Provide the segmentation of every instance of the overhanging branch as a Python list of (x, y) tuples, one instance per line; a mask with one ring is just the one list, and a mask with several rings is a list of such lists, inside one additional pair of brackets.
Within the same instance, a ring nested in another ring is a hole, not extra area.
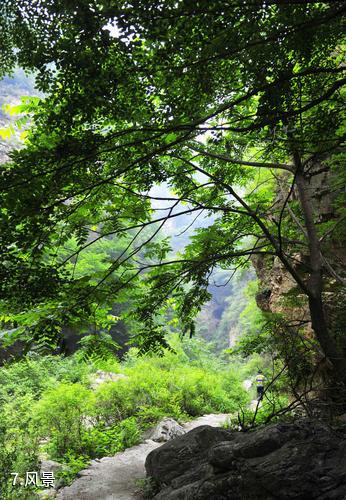
[(211, 152), (204, 149), (189, 145), (190, 149), (204, 156), (216, 159), (219, 159), (226, 162), (247, 166), (259, 168), (276, 169), (281, 169), (291, 172), (289, 173), (294, 173), (294, 166), (287, 164), (272, 162), (258, 162), (246, 161), (234, 158), (229, 157), (225, 155), (220, 154)]

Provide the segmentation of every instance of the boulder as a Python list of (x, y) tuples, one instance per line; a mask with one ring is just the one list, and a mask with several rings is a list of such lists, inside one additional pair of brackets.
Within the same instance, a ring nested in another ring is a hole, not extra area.
[(243, 386), (247, 392), (248, 391), (249, 391), (253, 384), (252, 380), (248, 379), (247, 379), (243, 381)]
[(211, 446), (227, 439), (232, 439), (232, 434), (225, 430), (208, 426), (200, 426), (184, 435), (168, 442), (158, 448), (161, 452), (157, 453), (151, 452), (148, 456), (145, 464), (147, 475), (155, 480), (159, 484), (163, 483), (168, 484), (175, 480), (179, 480), (179, 478), (187, 472), (193, 471), (193, 469), (203, 467), (207, 462), (207, 453)]
[(92, 389), (96, 389), (99, 385), (105, 382), (111, 381), (115, 382), (119, 380), (127, 378), (127, 376), (123, 374), (119, 373), (107, 372), (101, 370), (97, 370), (97, 371), (94, 375), (92, 380), (91, 387)]
[(281, 423), (272, 425), (246, 433), (228, 431), (207, 426), (200, 427), (167, 443), (149, 453), (146, 463), (147, 475), (151, 477), (157, 486), (156, 500), (225, 500), (229, 499), (236, 500), (344, 500), (346, 496), (346, 435), (344, 431), (334, 430), (321, 423), (305, 419), (292, 423)]
[(64, 465), (53, 460), (41, 460), (40, 467), (40, 474), (42, 474), (42, 472), (53, 472), (54, 474), (64, 469)]
[(165, 442), (175, 438), (182, 435), (186, 432), (184, 428), (180, 425), (172, 418), (164, 418), (155, 428), (150, 436), (150, 439), (157, 442)]
[(39, 474), (41, 478), (43, 472), (52, 472), (54, 479), (54, 488), (50, 487), (45, 488), (43, 491), (39, 492), (39, 497), (42, 499), (48, 498), (56, 495), (56, 490), (62, 487), (64, 483), (62, 479), (57, 477), (59, 472), (66, 470), (66, 465), (57, 462), (53, 460), (43, 459), (40, 463)]

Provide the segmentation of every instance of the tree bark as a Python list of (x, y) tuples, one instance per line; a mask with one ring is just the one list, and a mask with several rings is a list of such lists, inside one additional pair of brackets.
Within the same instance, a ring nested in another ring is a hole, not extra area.
[(345, 357), (343, 357), (343, 353), (339, 350), (334, 340), (329, 334), (324, 311), (322, 297), (317, 297), (309, 296), (309, 305), (312, 327), (323, 352), (332, 364), (336, 380), (342, 382), (346, 385), (346, 368)]
[(294, 160), (296, 168), (296, 184), (301, 208), (304, 220), (309, 249), (310, 271), (310, 275), (307, 283), (309, 308), (310, 312), (312, 327), (323, 352), (330, 361), (333, 367), (336, 381), (341, 381), (346, 385), (346, 359), (329, 332), (325, 315), (322, 296), (323, 288), (323, 258), (321, 252), (320, 243), (314, 220), (313, 210), (311, 200), (309, 195), (307, 182), (304, 177), (303, 168), (300, 158), (299, 153), (295, 151), (294, 156)]

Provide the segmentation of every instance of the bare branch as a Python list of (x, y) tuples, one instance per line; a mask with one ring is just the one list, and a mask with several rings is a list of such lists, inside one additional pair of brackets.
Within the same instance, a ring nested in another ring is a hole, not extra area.
[(203, 155), (208, 157), (222, 160), (230, 163), (259, 168), (282, 169), (288, 171), (293, 174), (294, 170), (294, 166), (292, 165), (272, 162), (266, 163), (268, 162), (256, 162), (246, 161), (238, 159), (228, 157), (228, 156), (215, 153), (193, 146), (188, 145), (190, 149)]

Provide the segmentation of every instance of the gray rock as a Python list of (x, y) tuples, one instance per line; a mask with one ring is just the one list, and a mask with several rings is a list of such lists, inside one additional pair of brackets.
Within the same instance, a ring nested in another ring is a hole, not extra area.
[(136, 481), (143, 479), (145, 475), (144, 462), (148, 452), (161, 445), (148, 439), (146, 442), (118, 453), (112, 457), (105, 457), (99, 460), (93, 460), (88, 468), (80, 472), (79, 476), (71, 485), (60, 490), (57, 497), (58, 500), (128, 500), (141, 498), (138, 492), (138, 487)]
[(224, 429), (215, 428), (208, 426), (201, 426), (194, 429), (186, 434), (175, 439), (167, 442), (159, 448), (159, 454), (156, 449), (148, 455), (145, 464), (147, 475), (153, 477), (155, 481), (160, 484), (164, 483), (168, 484), (188, 472), (192, 471), (195, 466), (199, 469), (207, 463), (207, 452), (211, 446), (221, 441), (225, 441), (232, 438), (232, 434)]
[(346, 496), (346, 434), (335, 432), (320, 423), (307, 420), (302, 420), (295, 423), (271, 425), (248, 433), (232, 432), (205, 426), (196, 429), (172, 441), (166, 443), (149, 454), (146, 463), (147, 475), (152, 477), (159, 491), (154, 498), (158, 500), (278, 500), (344, 500)]
[(175, 438), (182, 435), (186, 433), (185, 429), (172, 418), (164, 418), (155, 428), (149, 438), (157, 442), (165, 442)]
[(247, 379), (243, 381), (243, 386), (245, 389), (245, 390), (249, 391), (253, 384), (252, 380), (248, 379)]
[(94, 375), (91, 383), (91, 387), (92, 389), (96, 389), (99, 385), (105, 382), (111, 381), (115, 382), (119, 380), (127, 378), (127, 376), (123, 374), (119, 373), (107, 372), (100, 370), (98, 370)]
[(98, 422), (97, 418), (88, 416), (83, 416), (81, 420), (81, 421), (83, 425), (86, 429), (90, 429), (96, 426)]
[(47, 498), (55, 497), (56, 493), (56, 489), (59, 489), (63, 483), (62, 479), (57, 478), (57, 473), (61, 471), (66, 468), (66, 465), (57, 462), (52, 460), (48, 460), (44, 459), (45, 460), (41, 460), (40, 465), (39, 473), (41, 477), (43, 472), (52, 472), (54, 477), (54, 485), (55, 489), (50, 487), (43, 490), (43, 491), (39, 492), (40, 498), (44, 499)]
[(51, 460), (42, 460), (40, 466), (40, 474), (42, 474), (42, 472), (51, 472), (55, 473), (62, 470), (64, 467), (64, 465), (55, 461)]

